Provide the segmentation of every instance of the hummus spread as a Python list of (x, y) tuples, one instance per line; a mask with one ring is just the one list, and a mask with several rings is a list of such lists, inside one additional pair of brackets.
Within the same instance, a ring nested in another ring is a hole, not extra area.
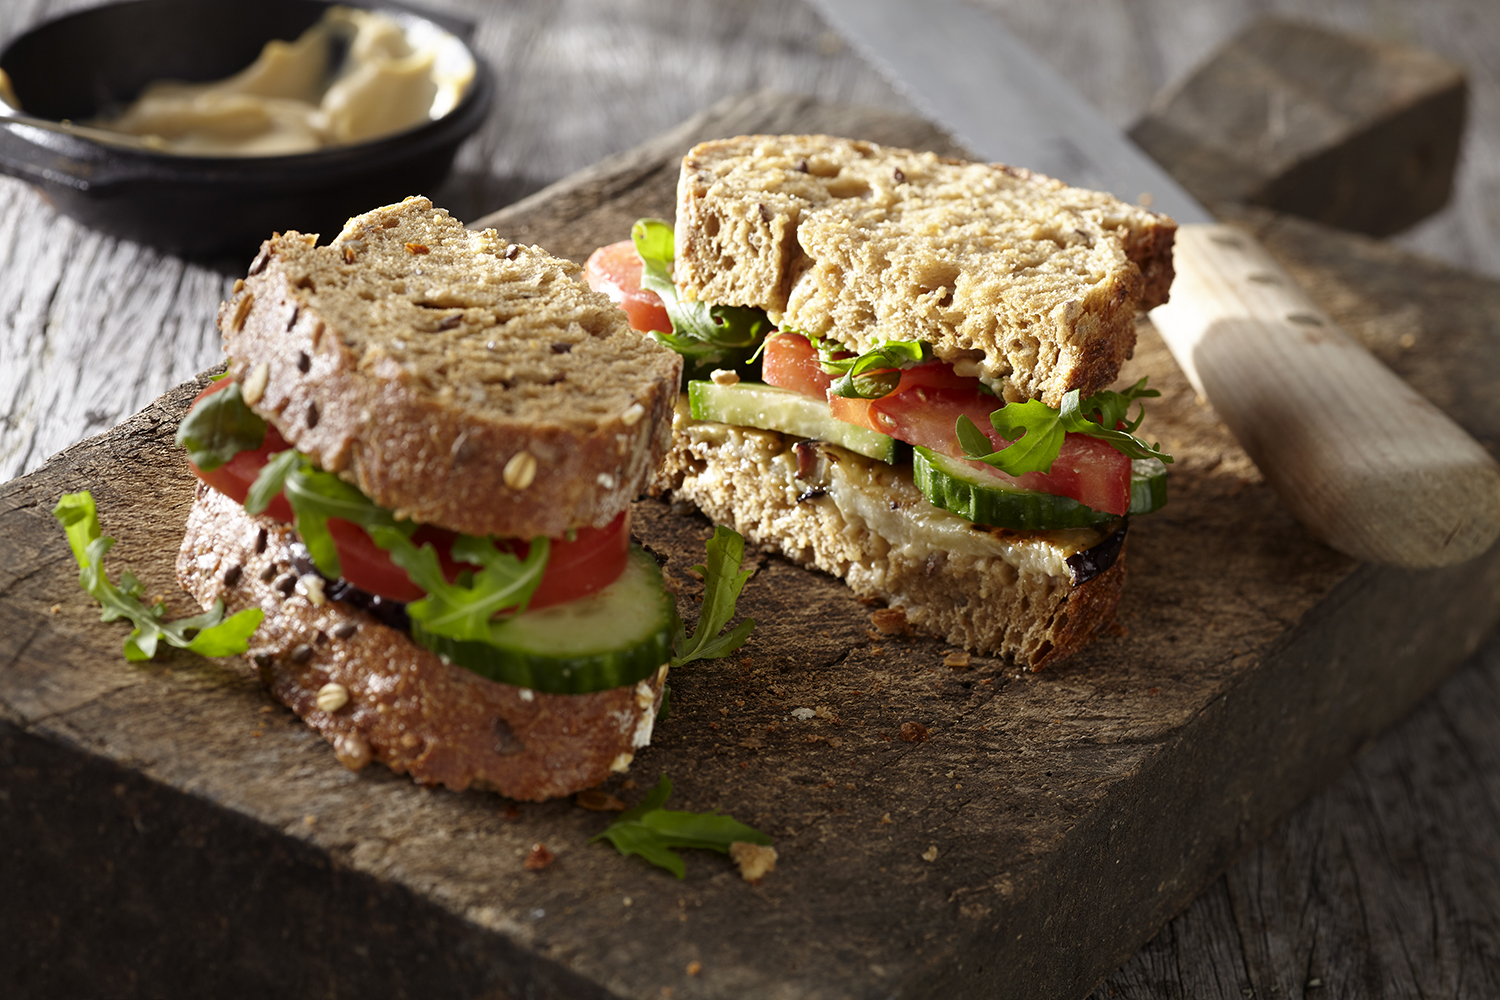
[(187, 83), (165, 80), (150, 83), (135, 102), (119, 114), (95, 119), (88, 124), (142, 137), (155, 149), (188, 155), (227, 156), (268, 156), (304, 153), (332, 146), (357, 143), (399, 132), (444, 115), (459, 103), (476, 73), (473, 57), (457, 38), (428, 22), (414, 22), (409, 29), (385, 14), (333, 6), (321, 20), (294, 41), (269, 41), (255, 62), (230, 78), (210, 83)]

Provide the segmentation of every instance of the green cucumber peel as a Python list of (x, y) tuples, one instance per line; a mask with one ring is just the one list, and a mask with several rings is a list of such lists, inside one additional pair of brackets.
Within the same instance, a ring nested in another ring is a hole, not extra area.
[(843, 346), (803, 333), (817, 351), (820, 365), (825, 372), (842, 376), (829, 387), (832, 394), (848, 398), (874, 399), (888, 395), (896, 389), (900, 380), (900, 369), (931, 360), (933, 356), (930, 345), (923, 341), (887, 341), (857, 356), (842, 358), (833, 357), (844, 350)]
[(724, 526), (716, 526), (713, 537), (706, 543), (706, 563), (692, 567), (703, 576), (705, 587), (698, 624), (691, 639), (686, 635), (685, 626), (679, 622), (673, 644), (672, 667), (679, 667), (695, 660), (725, 657), (738, 649), (748, 638), (755, 625), (754, 619), (746, 618), (727, 633), (720, 633), (734, 615), (737, 599), (745, 584), (754, 573), (754, 569), (742, 570), (744, 555), (744, 540), (738, 533)]
[(233, 383), (227, 388), (214, 393), (198, 402), (180, 423), (176, 435), (176, 443), (187, 451), (189, 459), (200, 470), (213, 471), (229, 461), (241, 451), (258, 449), (263, 442), (267, 425), (244, 401), (239, 383)]
[[(1154, 458), (1169, 464), (1174, 459), (1160, 450), (1160, 444), (1148, 444), (1133, 434), (1145, 416), (1143, 403), (1133, 421), (1128, 419), (1129, 406), (1141, 399), (1160, 396), (1158, 391), (1146, 388), (1146, 377), (1123, 392), (1104, 390), (1080, 402), (1078, 389), (1064, 395), (1061, 408), (1055, 411), (1039, 400), (1011, 403), (991, 413), (990, 420), (995, 430), (1013, 443), (995, 452), (990, 439), (965, 415), (956, 420), (956, 434), (967, 458), (987, 463), (1011, 475), (1049, 471), (1058, 456), (1067, 433), (1076, 433), (1102, 440), (1132, 459)], [(1119, 423), (1127, 424), (1124, 429), (1116, 429)]]
[(102, 565), (103, 557), (115, 543), (115, 538), (103, 536), (94, 499), (88, 490), (62, 496), (52, 513), (63, 526), (74, 557), (80, 567), (79, 580), (81, 588), (101, 604), (101, 621), (127, 620), (136, 626), (124, 642), (123, 652), (128, 661), (141, 661), (153, 658), (160, 642), (207, 656), (221, 657), (245, 653), (249, 638), (264, 618), (260, 608), (245, 609), (225, 620), (223, 600), (219, 600), (205, 613), (173, 621), (164, 620), (166, 609), (161, 601), (149, 606), (144, 602), (145, 588), (129, 570), (122, 572), (119, 585), (110, 584)]
[(758, 308), (712, 305), (698, 301), (686, 302), (680, 299), (671, 275), (675, 256), (675, 236), (671, 226), (660, 219), (641, 219), (632, 226), (632, 241), (642, 262), (641, 286), (660, 296), (673, 327), (672, 333), (652, 332), (651, 337), (701, 365), (717, 362), (730, 366), (747, 362), (773, 327), (764, 311)]
[(658, 784), (637, 806), (621, 814), (603, 831), (591, 838), (590, 843), (607, 840), (624, 856), (634, 855), (671, 872), (679, 879), (686, 879), (686, 865), (675, 849), (689, 848), (706, 849), (728, 854), (732, 843), (746, 842), (769, 847), (773, 842), (771, 837), (724, 814), (671, 811), (663, 808), (670, 797), (672, 788), (670, 781), (664, 774)]

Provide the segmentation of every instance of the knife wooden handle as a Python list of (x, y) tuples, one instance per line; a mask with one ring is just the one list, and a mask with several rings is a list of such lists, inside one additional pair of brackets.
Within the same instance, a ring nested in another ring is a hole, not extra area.
[(1339, 329), (1249, 235), (1222, 224), (1193, 224), (1180, 227), (1174, 252), (1176, 273), (1169, 302), (1150, 315), (1194, 387), (1212, 406), (1296, 517), (1329, 545), (1359, 559), (1416, 569), (1460, 563), (1485, 551), (1500, 534), (1500, 469), (1490, 455), (1466, 432)]

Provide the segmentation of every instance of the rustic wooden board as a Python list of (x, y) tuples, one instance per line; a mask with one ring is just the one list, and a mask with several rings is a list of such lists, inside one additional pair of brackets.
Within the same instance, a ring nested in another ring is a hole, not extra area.
[[(640, 787), (670, 774), (680, 808), (728, 810), (775, 835), (783, 859), (775, 874), (750, 888), (717, 856), (692, 856), (684, 883), (585, 843), (606, 819), (564, 803), (517, 807), (493, 796), (426, 791), (383, 772), (345, 773), (328, 748), (263, 696), (242, 667), (176, 654), (139, 668), (118, 658), (122, 630), (98, 622), (47, 509), (64, 490), (93, 488), (117, 545), (110, 566), (132, 566), (152, 589), (172, 594), (170, 563), (191, 490), (169, 436), (193, 385), (174, 390), (120, 429), (65, 451), (38, 473), (0, 488), (0, 664), (0, 750), (15, 835), (7, 837), (11, 905), (0, 916), (22, 992), (328, 992), (611, 997), (1081, 996), (1271, 825), (1472, 652), (1500, 615), (1500, 555), (1447, 570), (1416, 573), (1359, 566), (1313, 542), (1288, 516), (1145, 329), (1135, 363), (1165, 390), (1150, 425), (1178, 458), (1170, 507), (1133, 527), (1123, 628), (1056, 672), (1024, 677), (985, 657), (961, 671), (943, 667), (944, 644), (916, 637), (872, 638), (868, 614), (838, 583), (767, 556), (741, 607), (763, 624), (739, 657), (684, 671), (674, 681), (674, 713), (633, 769)], [(671, 212), (669, 160), (692, 140), (762, 128), (851, 130), (881, 140), (943, 147), (944, 138), (916, 121), (806, 102), (761, 99), (720, 107), (655, 144), (502, 213), (505, 232), (575, 256), (622, 234), (636, 214)], [(1412, 289), (1414, 309), (1460, 291), (1476, 304), (1474, 323), (1424, 328), (1420, 342), (1375, 344), (1481, 439), (1494, 440), (1500, 418), (1482, 404), (1493, 381), (1500, 292), (1483, 280), (1451, 276), (1448, 287)], [(694, 585), (684, 573), (710, 529), (698, 517), (652, 501), (638, 506), (638, 534), (668, 555), (689, 616)], [(1355, 335), (1384, 334), (1361, 316), (1358, 271), (1325, 305)], [(559, 856), (549, 869), (529, 873), (520, 860), (540, 840)], [(932, 738), (907, 744), (897, 734), (905, 721), (922, 722)], [(797, 706), (829, 710), (809, 723), (790, 718)], [(1297, 275), (1328, 275), (1284, 258)]]

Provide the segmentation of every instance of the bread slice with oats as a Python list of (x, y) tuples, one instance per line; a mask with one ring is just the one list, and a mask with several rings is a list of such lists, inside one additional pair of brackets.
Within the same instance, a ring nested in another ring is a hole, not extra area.
[(700, 143), (683, 160), (677, 197), (675, 281), (683, 297), (721, 305), (762, 307), (779, 327), (839, 341), (857, 354), (890, 340), (922, 340), (962, 374), (977, 375), (1007, 400), (1040, 399), (1055, 408), (1069, 389), (1088, 395), (1111, 384), (1134, 348), (1136, 315), (1165, 301), (1173, 275), (1171, 252), (1176, 225), (1164, 216), (1020, 168), (958, 161), (862, 141), (821, 135), (751, 136)]
[(289, 443), (399, 516), (475, 535), (554, 536), (579, 525), (607, 523), (637, 496), (669, 446), (669, 419), (681, 366), (677, 356), (633, 334), (618, 309), (575, 279), (579, 268), (540, 249), (507, 243), (493, 230), (473, 232), (423, 198), (411, 198), (352, 219), (331, 243), (319, 247), (317, 237), (289, 231), (267, 240), (235, 295), (221, 306), (219, 320), (232, 377), (243, 385), (246, 402), (278, 428)]

